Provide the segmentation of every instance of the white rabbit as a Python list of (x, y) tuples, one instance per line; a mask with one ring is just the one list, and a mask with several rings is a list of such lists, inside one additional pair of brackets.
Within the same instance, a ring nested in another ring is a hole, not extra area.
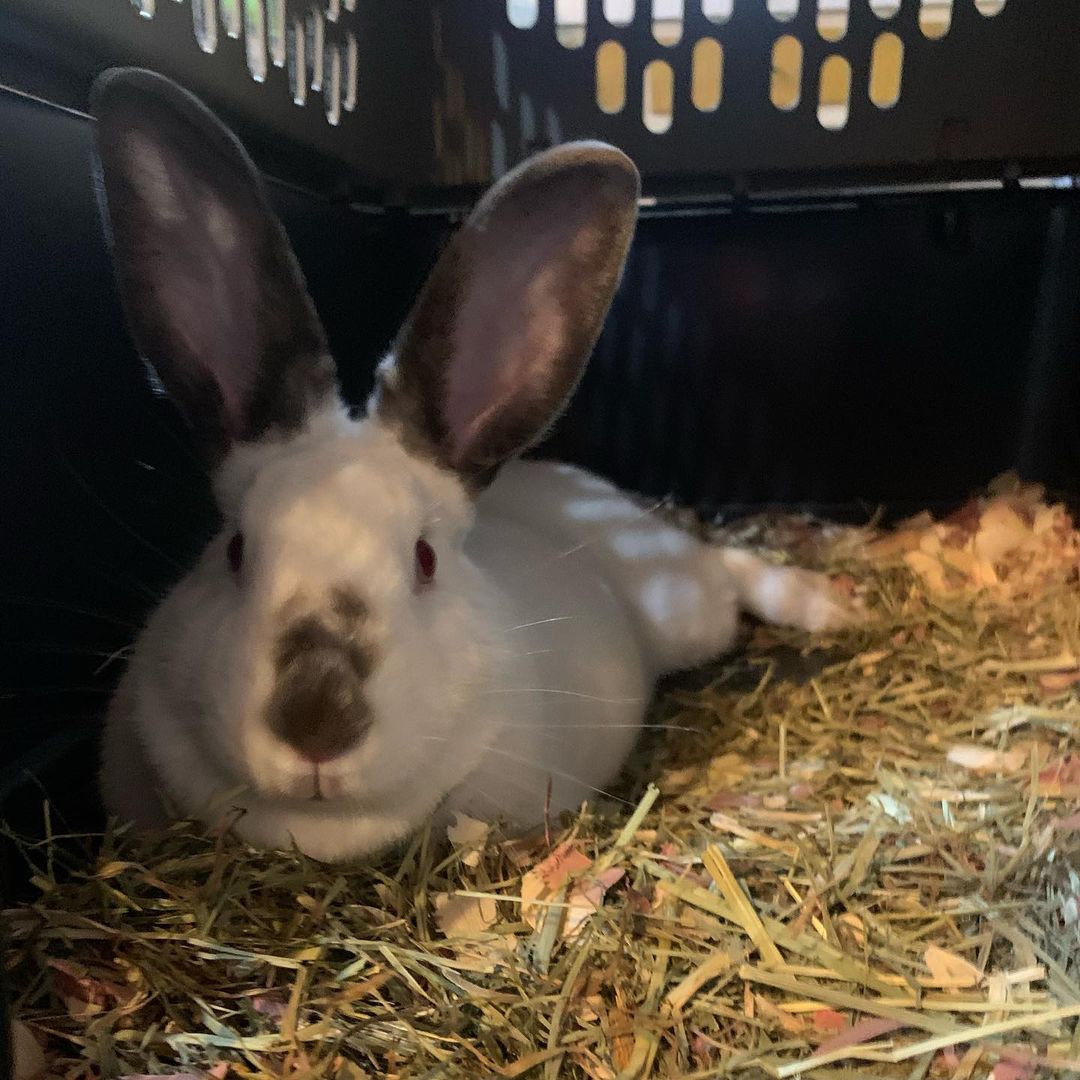
[(491, 188), (441, 257), (380, 372), (365, 418), (352, 420), (337, 395), (335, 367), (288, 242), (239, 143), (193, 97), (157, 75), (127, 69), (103, 75), (93, 93), (103, 205), (127, 319), (137, 347), (201, 438), (226, 526), (148, 620), (106, 718), (101, 783), (108, 810), (145, 828), (182, 814), (215, 823), (239, 807), (238, 834), (258, 846), (292, 846), (324, 861), (358, 856), (405, 836), (441, 805), (527, 826), (541, 820), (550, 779), (553, 811), (574, 807), (615, 776), (635, 740), (657, 675), (712, 658), (733, 643), (740, 604), (766, 618), (818, 630), (846, 618), (824, 578), (709, 546), (643, 512), (635, 502), (595, 476), (558, 464), (507, 462), (542, 435), (579, 380), (619, 280), (635, 223), (640, 180), (632, 163), (617, 149), (592, 142), (562, 146), (527, 162)]

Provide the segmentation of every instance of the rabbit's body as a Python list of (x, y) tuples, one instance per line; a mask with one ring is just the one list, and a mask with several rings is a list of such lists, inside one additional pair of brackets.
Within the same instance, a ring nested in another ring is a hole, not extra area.
[[(409, 681), (414, 715), (402, 717), (401, 765), (415, 760), (416, 743), (429, 743), (422, 776), (385, 766), (392, 751), (373, 733), (363, 750), (382, 763), (376, 783), (334, 799), (332, 771), (321, 778), (328, 797), (313, 801), (308, 790), (290, 794), (291, 771), (284, 770), (280, 791), (254, 792), (243, 773), (249, 760), (263, 776), (272, 776), (277, 750), (258, 725), (234, 759), (222, 761), (199, 737), (208, 701), (184, 705), (192, 687), (232, 708), (238, 666), (259, 682), (260, 661), (269, 651), (254, 626), (270, 623), (284, 600), (271, 590), (229, 637), (245, 644), (241, 657), (222, 657), (198, 627), (237, 618), (232, 605), (219, 603), (220, 551), (210, 548), (200, 565), (168, 595), (141, 637), (108, 719), (103, 776), (107, 800), (119, 815), (148, 824), (165, 824), (174, 812), (199, 816), (242, 811), (236, 830), (254, 844), (273, 847), (297, 845), (315, 858), (337, 859), (366, 852), (405, 834), (437, 806), (526, 825), (595, 797), (618, 772), (636, 738), (656, 677), (716, 657), (731, 645), (740, 607), (767, 578), (776, 609), (764, 614), (819, 630), (841, 615), (822, 580), (749, 560), (748, 592), (725, 565), (733, 556), (665, 523), (606, 481), (574, 467), (546, 462), (509, 463), (477, 502), (458, 582), (442, 580), (439, 588), (452, 593), (458, 585), (479, 615), (470, 627), (453, 617), (443, 651), (376, 669), (369, 689), (376, 709), (393, 713), (399, 684)], [(280, 574), (287, 555), (279, 551), (276, 581), (316, 581), (320, 564), (341, 568), (340, 551), (319, 550), (321, 544), (351, 549), (355, 577), (366, 582), (382, 576), (387, 593), (403, 586), (382, 568), (379, 546), (366, 553), (344, 520), (335, 530), (335, 508), (386, 497), (356, 481), (356, 440), (364, 444), (364, 459), (400, 474), (399, 448), (378, 429), (333, 416), (308, 448), (250, 456), (242, 470), (257, 469), (274, 497), (264, 502), (269, 521), (251, 524), (265, 534), (292, 521), (319, 521), (319, 530), (296, 526), (300, 559), (314, 564)], [(474, 705), (459, 730), (437, 720), (466, 671)], [(456, 501), (453, 485), (442, 493), (444, 513)], [(410, 626), (379, 630), (409, 640)], [(355, 763), (356, 776), (368, 777), (364, 761)]]
[[(338, 858), (370, 850), (409, 831), (449, 793), (448, 806), (528, 824), (541, 819), (550, 777), (553, 810), (575, 806), (612, 778), (634, 742), (657, 668), (635, 628), (632, 603), (604, 573), (588, 547), (618, 537), (617, 529), (596, 518), (616, 506), (644, 527), (656, 524), (605, 482), (565, 466), (534, 463), (509, 465), (479, 501), (456, 577), (440, 575), (439, 598), (421, 613), (448, 622), (440, 648), (410, 657), (407, 644), (416, 634), (409, 624), (366, 626), (365, 637), (406, 643), (375, 667), (367, 686), (373, 709), (401, 718), (396, 730), (375, 729), (349, 766), (365, 787), (334, 798), (336, 773), (324, 767), (322, 800), (312, 800), (309, 783), (294, 792), (295, 774), (263, 725), (252, 724), (227, 760), (198, 736), (214, 709), (242, 712), (271, 693), (270, 643), (300, 581), (311, 590), (331, 566), (336, 579), (363, 582), (367, 605), (376, 610), (383, 596), (406, 588), (379, 543), (366, 550), (336, 509), (365, 504), (383, 508), (387, 496), (364, 483), (409, 467), (424, 475), (422, 488), (445, 523), (471, 509), (435, 469), (417, 469), (378, 425), (335, 419), (308, 446), (242, 464), (259, 472), (250, 501), (266, 511), (268, 520), (245, 522), (245, 532), (275, 537), (273, 588), (254, 591), (242, 610), (218, 590), (222, 554), (214, 546), (156, 610), (140, 639), (108, 718), (103, 775), (107, 802), (124, 818), (161, 825), (175, 812), (202, 817), (242, 810), (237, 830), (254, 844), (298, 847), (317, 858)], [(204, 632), (208, 622), (241, 646), (229, 655)], [(726, 597), (715, 625), (721, 629), (735, 620), (734, 594)], [(469, 714), (456, 724), (449, 698), (469, 700)], [(359, 442), (372, 469), (354, 469)], [(421, 776), (410, 768), (419, 748), (426, 763)], [(542, 533), (527, 520), (538, 515), (545, 521)], [(518, 497), (527, 490), (534, 496), (527, 509)], [(408, 686), (408, 704), (399, 702), (401, 686)], [(349, 550), (346, 579), (340, 547)]]
[(542, 818), (550, 781), (552, 811), (576, 806), (612, 779), (636, 737), (656, 676), (713, 657), (732, 644), (740, 605), (768, 618), (818, 629), (842, 617), (824, 579), (703, 544), (647, 513), (608, 483), (573, 468), (512, 460), (540, 436), (576, 386), (619, 279), (637, 215), (638, 174), (621, 152), (595, 143), (564, 146), (528, 162), (491, 189), (442, 255), (380, 372), (366, 417), (352, 420), (338, 398), (334, 362), (288, 243), (239, 144), (189, 94), (145, 71), (105, 75), (94, 92), (103, 193), (121, 291), (135, 343), (199, 434), (226, 527), (147, 621), (107, 717), (100, 783), (110, 811), (141, 826), (160, 825), (176, 814), (217, 822), (240, 810), (236, 831), (259, 846), (292, 845), (324, 860), (357, 856), (404, 836), (440, 806), (530, 824)]

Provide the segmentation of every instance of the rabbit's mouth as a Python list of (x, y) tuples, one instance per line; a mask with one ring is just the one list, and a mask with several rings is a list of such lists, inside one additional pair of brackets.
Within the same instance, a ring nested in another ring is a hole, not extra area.
[(341, 800), (345, 794), (341, 779), (329, 773), (318, 765), (313, 765), (310, 772), (296, 778), (290, 785), (289, 796), (309, 802), (322, 803)]

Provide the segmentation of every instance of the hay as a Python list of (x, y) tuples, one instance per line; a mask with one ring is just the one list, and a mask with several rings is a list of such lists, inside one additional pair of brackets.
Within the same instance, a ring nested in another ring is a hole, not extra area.
[(12, 939), (8, 957), (29, 1076), (35, 1046), (45, 1047), (49, 1077), (86, 1077), (158, 1073), (224, 1077), (498, 1077), (681, 1078), (725, 1076), (1022, 1078), (1080, 1069), (1080, 600), (1077, 536), (1065, 512), (1009, 479), (944, 524), (919, 519), (888, 535), (785, 518), (740, 523), (726, 539), (772, 547), (831, 569), (841, 587), (858, 590), (875, 618), (814, 654), (805, 635), (758, 627), (740, 658), (664, 695), (653, 719), (670, 727), (644, 764), (656, 783), (612, 817), (586, 811), (522, 842), (486, 824), (461, 819), (449, 839), (425, 835), (382, 865), (327, 869), (294, 854), (266, 855), (180, 824), (150, 847), (112, 834), (90, 858), (79, 843), (57, 837), (26, 847), (41, 899), (8, 915)]

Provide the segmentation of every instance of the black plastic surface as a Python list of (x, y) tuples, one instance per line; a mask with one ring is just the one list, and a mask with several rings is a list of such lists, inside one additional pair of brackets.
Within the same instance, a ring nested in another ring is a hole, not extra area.
[[(305, 107), (292, 105), (285, 71), (271, 67), (264, 83), (254, 82), (247, 68), (243, 41), (222, 38), (213, 56), (200, 51), (192, 34), (191, 0), (158, 0), (153, 19), (140, 18), (130, 0), (8, 0), (0, 14), (0, 83), (78, 108), (95, 73), (114, 63), (139, 63), (171, 75), (205, 98), (242, 133), (260, 164), (274, 174), (336, 197), (403, 205), (443, 205), (461, 200), (535, 148), (565, 139), (602, 138), (628, 150), (644, 173), (646, 194), (664, 199), (978, 178), (1005, 182), (1024, 175), (1080, 173), (1080, 6), (1061, 0), (1009, 0), (993, 18), (979, 13), (973, 0), (954, 0), (950, 29), (936, 41), (919, 27), (920, 0), (902, 0), (893, 18), (878, 18), (865, 0), (851, 3), (847, 30), (841, 41), (825, 41), (816, 29), (817, 3), (802, 0), (796, 16), (785, 23), (769, 14), (765, 0), (736, 0), (730, 21), (717, 25), (703, 15), (701, 0), (686, 0), (681, 40), (661, 46), (652, 35), (650, 2), (638, 0), (630, 26), (614, 27), (604, 17), (604, 0), (588, 0), (584, 44), (571, 50), (557, 41), (554, 0), (540, 0), (537, 25), (523, 30), (510, 25), (505, 0), (363, 0), (326, 27), (330, 39), (356, 34), (360, 75), (357, 106), (335, 129), (325, 122), (321, 93), (313, 90)], [(905, 46), (900, 96), (894, 108), (877, 108), (868, 96), (872, 44), (885, 31), (898, 35)], [(817, 118), (819, 72), (829, 56), (842, 56), (852, 67), (850, 114), (842, 131), (824, 130)], [(690, 102), (693, 48), (705, 36), (724, 48), (723, 97), (715, 112), (698, 112)], [(655, 135), (642, 124), (643, 72), (654, 59), (669, 62), (674, 72), (674, 116), (670, 131)], [(783, 34), (797, 37), (803, 48), (799, 103), (787, 112), (769, 98), (773, 45)], [(618, 114), (606, 115), (595, 102), (596, 49), (611, 39), (626, 53), (626, 103)], [(289, 16), (305, 14), (309, 4), (287, 0)]]
[[(540, 2), (538, 23), (529, 30), (510, 26), (502, 4), (480, 0), (443, 0), (439, 7), (446, 53), (464, 74), (470, 116), (501, 127), (511, 165), (530, 150), (522, 126), (522, 96), (529, 98), (527, 111), (542, 119), (550, 109), (562, 138), (600, 138), (622, 147), (634, 157), (646, 178), (646, 192), (661, 196), (859, 185), (1078, 171), (1080, 162), (1080, 7), (1060, 0), (1011, 0), (993, 18), (979, 14), (973, 0), (954, 0), (950, 29), (939, 41), (926, 37), (919, 27), (920, 0), (903, 0), (892, 19), (880, 19), (865, 0), (851, 3), (847, 31), (840, 42), (825, 41), (816, 29), (817, 3), (801, 0), (796, 17), (783, 22), (769, 14), (765, 0), (735, 0), (731, 20), (718, 25), (705, 18), (699, 0), (686, 0), (681, 40), (674, 47), (657, 44), (651, 29), (652, 4), (639, 0), (630, 26), (614, 27), (604, 18), (604, 0), (588, 0), (585, 43), (570, 49), (557, 43), (554, 4)], [(868, 82), (872, 45), (883, 31), (899, 35), (904, 47), (901, 92), (895, 107), (881, 110), (869, 101)], [(817, 120), (819, 70), (826, 56), (847, 58), (852, 70), (850, 115), (842, 131), (827, 131)], [(698, 112), (691, 104), (692, 51), (704, 36), (718, 40), (724, 48), (723, 98), (715, 112)], [(669, 132), (653, 135), (642, 123), (643, 71), (652, 60), (668, 61), (674, 72), (674, 117)], [(626, 104), (616, 116), (603, 114), (594, 100), (596, 49), (606, 40), (618, 41), (626, 50)], [(799, 103), (788, 112), (773, 106), (769, 96), (773, 44), (783, 35), (795, 35), (803, 49)], [(501, 102), (490, 58), (504, 53), (507, 85)]]
[[(0, 8), (0, 84), (68, 108), (84, 110), (93, 78), (107, 67), (129, 65), (147, 67), (174, 78), (202, 98), (237, 131), (261, 167), (277, 177), (335, 198), (373, 202), (394, 201), (402, 183), (412, 176), (433, 176), (431, 101), (438, 88), (438, 72), (432, 60), (430, 14), (421, 3), (361, 3), (355, 13), (342, 8), (336, 22), (324, 21), (326, 42), (342, 47), (349, 33), (357, 41), (359, 77), (355, 110), (342, 110), (336, 127), (326, 121), (326, 94), (310, 87), (303, 107), (293, 103), (288, 70), (269, 64), (264, 81), (256, 82), (248, 70), (243, 37), (232, 39), (220, 28), (215, 53), (203, 53), (193, 33), (191, 1), (157, 0), (154, 18), (141, 18), (130, 0), (6, 0)], [(287, 0), (287, 22), (309, 10), (300, 0)]]
[(883, 502), (895, 512), (949, 503), (1013, 464), (1059, 489), (1076, 489), (1080, 456), (1075, 423), (1080, 345), (1080, 292), (1076, 270), (1080, 238), (1080, 203), (1070, 191), (1059, 199), (1040, 199), (1029, 193), (885, 199), (758, 212), (648, 218), (641, 223), (627, 275), (587, 377), (551, 444), (565, 456), (587, 463), (631, 488), (715, 511), (772, 502), (834, 508)]

